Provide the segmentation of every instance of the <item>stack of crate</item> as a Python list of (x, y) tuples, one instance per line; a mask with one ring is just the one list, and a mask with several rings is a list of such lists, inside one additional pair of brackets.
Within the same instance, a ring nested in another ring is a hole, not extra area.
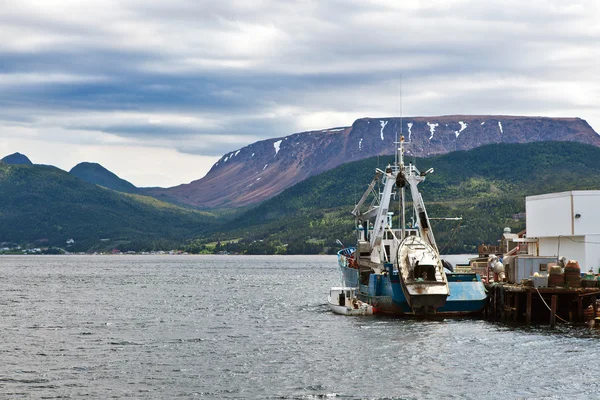
[(581, 271), (577, 260), (569, 260), (564, 270), (565, 280), (565, 286), (572, 288), (581, 288)]
[(551, 265), (548, 266), (549, 270), (548, 287), (564, 286), (565, 280), (565, 278), (563, 272), (562, 267), (555, 265), (549, 266)]

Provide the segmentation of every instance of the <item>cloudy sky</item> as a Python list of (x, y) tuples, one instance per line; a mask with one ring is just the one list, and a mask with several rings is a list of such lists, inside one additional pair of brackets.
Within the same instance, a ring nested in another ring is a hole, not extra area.
[(356, 118), (400, 115), (399, 82), (402, 74), (403, 113), (406, 117), (457, 114), (496, 114), (583, 117), (600, 133), (600, 1), (510, 0), (495, 2), (456, 0), (336, 0), (251, 0), (160, 0), (0, 0), (0, 157), (17, 151), (28, 155), (34, 163), (52, 164), (67, 170), (82, 161), (98, 162), (138, 186), (171, 186), (200, 178), (221, 155), (261, 139), (284, 136), (295, 132), (351, 125)]

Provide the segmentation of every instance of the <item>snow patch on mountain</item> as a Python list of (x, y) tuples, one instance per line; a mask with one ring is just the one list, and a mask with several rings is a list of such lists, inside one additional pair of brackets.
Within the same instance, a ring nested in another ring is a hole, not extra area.
[(275, 150), (275, 155), (277, 155), (280, 149), (280, 146), (282, 142), (282, 140), (280, 140), (275, 142), (274, 141), (274, 145), (273, 143)]
[(264, 168), (263, 166), (263, 171), (267, 168), (268, 164), (265, 164)]
[(408, 128), (409, 135), (408, 136), (408, 140), (410, 143), (411, 139), (411, 129), (413, 125), (413, 123), (411, 122), (407, 124)]
[(480, 124), (483, 125), (485, 124), (485, 121), (484, 121)]
[(362, 151), (362, 144), (363, 138), (360, 138), (358, 146), (360, 151), (361, 149)]
[(429, 125), (431, 136), (429, 138), (430, 141), (434, 136), (435, 128), (439, 126), (439, 123), (431, 123), (427, 122), (428, 127)]
[(503, 128), (501, 122), (502, 121), (498, 121), (498, 125), (501, 133), (503, 133)]
[(239, 150), (235, 152), (234, 156), (237, 156), (240, 152), (242, 150)]
[(462, 121), (459, 121), (459, 123), (461, 126), (460, 130), (455, 132), (456, 137), (458, 138), (458, 137), (462, 131), (463, 131), (467, 128), (468, 124)]
[(380, 134), (382, 142), (384, 140), (384, 136), (383, 131), (388, 122), (389, 121), (385, 121), (381, 120), (380, 123), (381, 127)]

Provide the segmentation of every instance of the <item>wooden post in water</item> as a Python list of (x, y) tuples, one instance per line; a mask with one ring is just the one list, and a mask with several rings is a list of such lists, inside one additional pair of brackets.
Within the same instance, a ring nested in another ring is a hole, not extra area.
[(531, 324), (532, 312), (532, 293), (529, 289), (529, 291), (527, 291), (527, 295), (526, 314), (526, 322), (527, 324)]
[(496, 322), (497, 312), (497, 287), (495, 286), (493, 286), (493, 321)]
[(500, 303), (499, 302), (500, 314), (501, 319), (503, 322), (506, 318), (506, 311), (505, 307), (506, 301), (505, 295), (506, 296), (503, 286), (499, 285), (497, 287), (499, 294), (498, 298)]
[(580, 296), (578, 296), (578, 322), (582, 322), (584, 321), (583, 308), (583, 298)]
[(551, 307), (550, 326), (552, 328), (554, 328), (556, 324), (556, 320), (557, 300), (557, 295), (552, 295), (551, 300)]
[(520, 293), (514, 293), (514, 321), (517, 322), (519, 317), (519, 301)]
[[(505, 303), (507, 302), (506, 299), (507, 294), (503, 292), (501, 292), (501, 297), (500, 295), (501, 303), (500, 311), (501, 315), (501, 320), (504, 321), (506, 320), (506, 308)], [(510, 304), (510, 302), (507, 303)]]
[(485, 307), (484, 312), (484, 314), (485, 320), (489, 321), (489, 314), (490, 300), (490, 296), (488, 295), (486, 299)]

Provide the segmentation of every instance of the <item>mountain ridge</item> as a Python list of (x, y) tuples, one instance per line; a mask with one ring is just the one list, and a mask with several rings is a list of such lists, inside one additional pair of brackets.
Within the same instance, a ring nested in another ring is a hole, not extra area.
[(126, 193), (132, 193), (136, 194), (139, 193), (139, 189), (129, 182), (121, 178), (98, 163), (86, 162), (81, 162), (72, 168), (69, 172), (72, 175), (89, 183), (95, 184), (114, 190)]
[[(401, 131), (406, 140), (406, 155), (420, 157), (471, 149), (491, 143), (524, 143), (542, 141), (573, 141), (600, 147), (600, 135), (593, 130), (586, 121), (576, 117), (552, 118), (546, 117), (470, 115), (442, 115), (444, 116), (361, 118), (356, 120), (352, 126), (301, 132), (282, 137), (262, 140), (223, 155), (211, 168), (205, 176), (192, 182), (168, 188), (153, 187), (138, 188), (97, 163), (83, 162), (72, 168), (70, 173), (85, 181), (126, 193), (135, 193), (149, 196), (184, 207), (212, 210), (234, 210), (241, 207), (251, 207), (278, 194), (297, 183), (343, 164), (374, 156), (388, 155), (393, 152), (394, 142)], [(27, 157), (18, 152), (3, 159), (12, 159), (31, 163)]]
[(33, 165), (33, 164), (27, 156), (18, 152), (15, 152), (15, 153), (8, 155), (1, 159), (0, 160), (2, 162), (7, 163), (5, 164), (20, 165)]
[(345, 163), (379, 155), (392, 155), (397, 132), (403, 132), (407, 143), (407, 155), (421, 157), (447, 153), (459, 150), (467, 150), (491, 143), (526, 143), (542, 141), (572, 141), (600, 147), (600, 136), (582, 119), (575, 117), (558, 118), (517, 116), (492, 116), (446, 115), (448, 116), (410, 117), (362, 118), (355, 121), (352, 126), (297, 133), (282, 137), (262, 140), (223, 155), (203, 178), (170, 188), (156, 188), (142, 189), (142, 192), (165, 200), (186, 204), (200, 208), (234, 208), (256, 204), (269, 198), (305, 179)]

